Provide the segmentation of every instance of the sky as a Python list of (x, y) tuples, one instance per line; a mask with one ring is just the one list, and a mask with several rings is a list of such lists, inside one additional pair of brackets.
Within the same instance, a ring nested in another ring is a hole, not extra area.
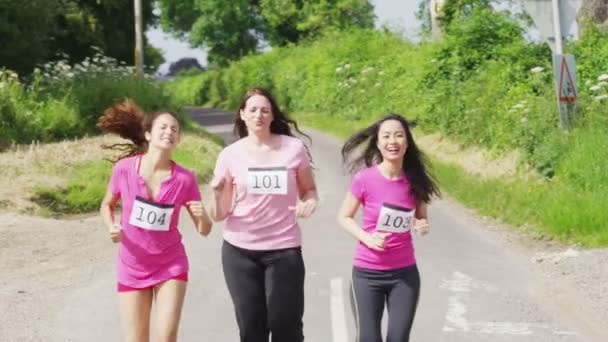
[[(401, 29), (407, 34), (414, 33), (418, 28), (420, 23), (415, 19), (415, 13), (418, 6), (418, 0), (372, 0), (377, 18), (376, 21), (376, 27), (385, 24), (392, 28)], [(187, 42), (182, 42), (175, 39), (158, 28), (147, 31), (146, 35), (150, 43), (162, 50), (166, 61), (159, 69), (159, 73), (165, 73), (168, 69), (169, 64), (178, 60), (184, 57), (196, 57), (201, 65), (206, 65), (206, 54), (203, 50), (190, 48)]]

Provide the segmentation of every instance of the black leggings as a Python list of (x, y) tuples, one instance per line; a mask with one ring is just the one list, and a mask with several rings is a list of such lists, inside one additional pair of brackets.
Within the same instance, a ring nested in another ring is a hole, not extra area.
[(224, 241), (222, 248), (222, 261), (225, 280), (234, 305), (240, 336), (240, 342), (268, 342), (270, 333), (272, 342), (300, 342), (304, 340), (302, 319), (304, 311), (304, 286), (305, 270), (300, 247), (279, 250), (263, 251), (246, 250), (232, 245)]
[(384, 271), (366, 269), (354, 267), (352, 273), (351, 302), (357, 330), (356, 342), (382, 342), (381, 329), (381, 323), (385, 302), (387, 306), (388, 316), (388, 328), (386, 342), (405, 342), (409, 341), (410, 330), (413, 322), (420, 292), (420, 278), (416, 264), (400, 269)]

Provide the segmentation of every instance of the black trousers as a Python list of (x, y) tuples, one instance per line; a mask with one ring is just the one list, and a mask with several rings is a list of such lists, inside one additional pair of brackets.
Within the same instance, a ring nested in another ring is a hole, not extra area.
[(305, 268), (300, 247), (279, 250), (263, 251), (246, 250), (232, 245), (224, 241), (222, 248), (222, 262), (225, 279), (235, 310), (237, 323), (239, 328), (241, 342), (268, 342), (271, 334), (271, 342), (300, 342), (304, 340), (302, 319), (304, 311), (304, 290)]
[(400, 269), (384, 271), (366, 269), (354, 267), (352, 273), (351, 302), (357, 330), (356, 342), (382, 342), (381, 325), (385, 302), (387, 306), (388, 318), (388, 328), (386, 342), (409, 342), (409, 337), (415, 314), (420, 291), (420, 278), (416, 264)]

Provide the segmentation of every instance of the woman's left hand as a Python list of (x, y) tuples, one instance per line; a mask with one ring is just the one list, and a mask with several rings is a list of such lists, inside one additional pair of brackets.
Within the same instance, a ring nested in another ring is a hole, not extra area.
[(308, 200), (300, 202), (297, 204), (295, 209), (296, 213), (296, 217), (301, 218), (306, 218), (310, 216), (316, 209), (318, 205), (318, 201), (314, 198), (313, 198), (308, 199)]
[(204, 208), (202, 202), (203, 201), (190, 201), (185, 204), (189, 208), (192, 215), (197, 217), (202, 218), (204, 213)]
[(424, 236), (430, 233), (430, 226), (427, 219), (416, 219), (414, 223), (414, 231), (420, 236)]

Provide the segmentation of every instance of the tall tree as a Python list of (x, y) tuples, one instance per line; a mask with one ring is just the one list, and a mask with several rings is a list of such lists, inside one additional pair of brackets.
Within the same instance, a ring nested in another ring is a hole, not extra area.
[(238, 0), (227, 2), (218, 0), (159, 0), (162, 26), (166, 30), (181, 38), (188, 37), (192, 46), (208, 48), (209, 65), (225, 65), (231, 60), (236, 60), (247, 54), (256, 52), (261, 42), (266, 42), (273, 46), (280, 46), (290, 43), (294, 43), (304, 38), (313, 37), (330, 28), (345, 29), (352, 27), (373, 28), (374, 18), (373, 7), (368, 0)]
[(29, 72), (36, 64), (44, 62), (52, 53), (51, 47), (52, 41), (47, 32), (54, 32), (56, 26), (55, 17), (59, 10), (54, 0), (34, 0), (26, 1), (0, 0), (0, 68), (5, 67), (17, 71), (20, 75)]
[[(132, 64), (134, 56), (134, 30), (133, 5), (132, 1), (116, 0), (30, 0), (26, 1), (0, 0), (0, 66), (15, 70), (22, 74), (28, 73), (38, 64), (58, 58), (57, 54), (65, 54), (73, 64), (94, 53), (92, 46), (100, 47), (108, 56)], [(143, 0), (145, 27), (153, 25), (156, 19), (152, 12), (154, 0)], [(147, 46), (146, 51), (152, 58), (148, 58), (148, 65), (152, 64), (157, 66), (162, 63), (162, 57), (158, 51), (151, 46)]]

